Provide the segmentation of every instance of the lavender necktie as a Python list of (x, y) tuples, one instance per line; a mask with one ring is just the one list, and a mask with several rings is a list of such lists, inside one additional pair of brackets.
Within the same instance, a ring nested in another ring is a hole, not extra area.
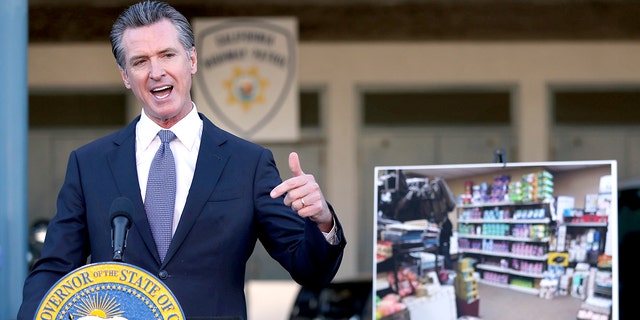
[(172, 228), (175, 203), (176, 187), (175, 162), (169, 145), (170, 141), (176, 138), (175, 134), (169, 130), (161, 130), (157, 133), (161, 141), (161, 145), (154, 157), (149, 172), (145, 201), (145, 208), (150, 225), (161, 260), (164, 260), (167, 251), (172, 237)]

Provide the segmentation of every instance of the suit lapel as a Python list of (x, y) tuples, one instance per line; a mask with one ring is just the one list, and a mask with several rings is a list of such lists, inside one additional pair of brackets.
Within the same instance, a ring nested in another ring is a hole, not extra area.
[(226, 142), (226, 138), (221, 135), (222, 131), (202, 115), (200, 115), (203, 121), (203, 130), (201, 141), (195, 172), (184, 209), (179, 223), (165, 258), (165, 263), (171, 259), (175, 252), (180, 246), (197, 220), (210, 195), (218, 181), (230, 156), (227, 150), (221, 146)]

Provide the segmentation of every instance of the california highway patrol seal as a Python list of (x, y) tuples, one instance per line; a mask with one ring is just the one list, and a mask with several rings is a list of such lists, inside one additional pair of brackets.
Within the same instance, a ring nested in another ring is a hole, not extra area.
[(156, 277), (145, 270), (125, 263), (106, 262), (91, 264), (78, 268), (61, 279), (50, 289), (41, 302), (34, 320), (98, 320), (102, 319), (121, 320), (143, 319), (184, 320), (185, 316), (173, 293)]

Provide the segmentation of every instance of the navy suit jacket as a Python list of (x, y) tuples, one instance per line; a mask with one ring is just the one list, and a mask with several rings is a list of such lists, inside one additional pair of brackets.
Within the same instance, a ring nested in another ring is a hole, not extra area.
[(57, 212), (49, 226), (41, 258), (34, 266), (25, 282), (22, 305), (18, 315), (19, 320), (32, 319), (43, 296), (60, 278), (86, 263), (112, 261), (113, 257), (109, 211), (114, 199), (124, 196), (132, 201), (135, 211), (124, 254), (124, 262), (146, 269), (167, 284), (176, 297), (187, 317), (237, 316), (243, 318), (247, 317), (244, 287), (246, 264), (258, 239), (273, 258), (289, 272), (293, 280), (304, 286), (324, 286), (332, 280), (338, 270), (346, 243), (339, 221), (331, 209), (339, 231), (337, 245), (330, 245), (314, 222), (301, 218), (290, 208), (283, 204), (283, 198), (272, 199), (269, 192), (281, 182), (271, 151), (221, 130), (200, 113), (204, 123), (200, 149), (193, 179), (183, 213), (164, 262), (160, 261), (144, 208), (137, 176), (135, 152), (135, 127), (139, 117), (123, 129), (79, 148), (70, 154), (65, 180), (58, 195)]

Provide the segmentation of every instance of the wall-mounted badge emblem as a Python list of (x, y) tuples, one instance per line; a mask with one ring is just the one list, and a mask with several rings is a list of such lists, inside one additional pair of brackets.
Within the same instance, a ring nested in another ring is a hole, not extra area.
[(132, 320), (136, 319), (157, 320), (184, 320), (185, 316), (177, 300), (168, 287), (154, 276), (143, 269), (124, 263), (95, 263), (78, 268), (61, 279), (52, 287), (42, 300), (34, 319), (79, 320), (100, 320), (104, 319), (119, 320)]
[[(196, 101), (200, 111), (213, 118), (220, 126), (246, 138), (255, 138), (255, 134), (263, 130), (282, 113), (291, 113), (287, 108), (287, 104), (294, 104), (288, 107), (297, 111), (296, 60), (296, 42), (295, 21), (287, 20), (282, 21), (247, 18), (198, 21), (194, 24), (197, 33), (198, 71), (195, 76), (197, 85), (194, 96), (200, 100)], [(299, 123), (290, 123), (292, 127)], [(284, 124), (280, 120), (279, 127)]]

